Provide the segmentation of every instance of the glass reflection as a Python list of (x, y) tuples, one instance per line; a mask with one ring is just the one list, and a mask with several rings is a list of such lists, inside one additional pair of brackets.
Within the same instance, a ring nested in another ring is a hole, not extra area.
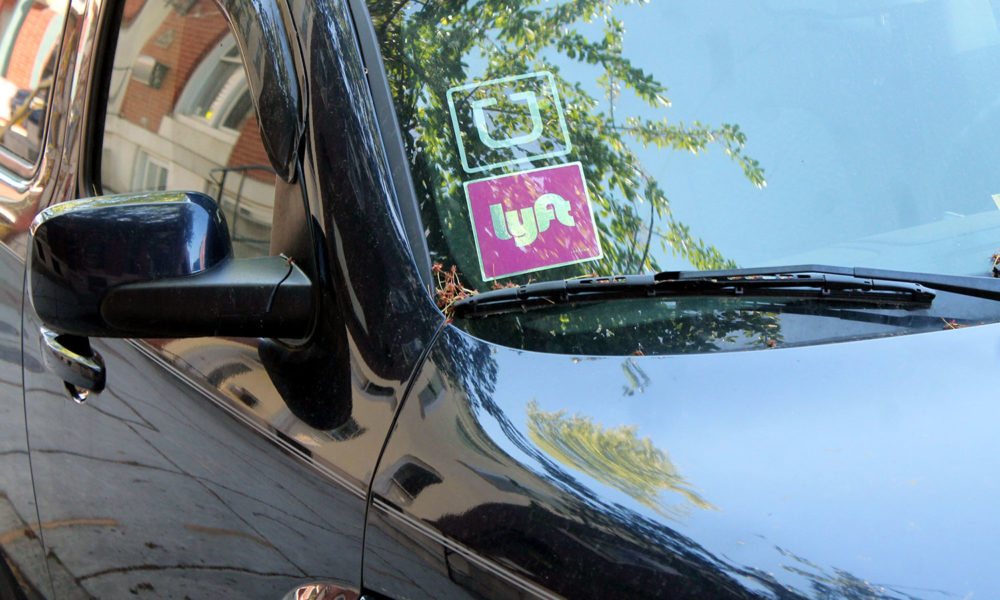
[[(980, 515), (989, 514), (989, 501), (962, 500), (972, 511), (968, 518), (941, 510), (942, 502), (976, 489), (992, 490), (977, 462), (962, 466), (962, 456), (992, 437), (988, 423), (973, 431), (967, 444), (944, 451), (909, 427), (897, 428), (867, 414), (906, 398), (903, 418), (933, 421), (932, 434), (953, 441), (972, 409), (993, 413), (991, 398), (964, 398), (963, 393), (991, 379), (977, 370), (993, 358), (972, 358), (995, 346), (995, 337), (983, 334), (983, 346), (968, 348), (968, 340), (949, 346), (978, 373), (970, 388), (930, 375), (880, 388), (887, 368), (911, 372), (875, 351), (849, 382), (829, 366), (845, 359), (844, 344), (799, 350), (798, 368), (812, 375), (818, 394), (774, 394), (774, 373), (763, 367), (776, 353), (741, 353), (713, 357), (629, 358), (627, 364), (646, 373), (645, 392), (621, 397), (621, 359), (553, 357), (496, 348), (449, 329), (416, 381), (374, 482), (376, 503), (366, 568), (396, 579), (385, 589), (403, 594), (397, 586), (428, 585), (432, 578), (390, 564), (378, 554), (393, 553), (393, 544), (413, 544), (414, 535), (391, 511), (418, 518), (453, 540), (570, 598), (596, 598), (609, 589), (643, 598), (675, 593), (680, 597), (909, 600), (965, 597), (970, 590), (986, 589), (991, 532)], [(496, 598), (510, 593), (509, 584), (488, 571), (448, 557), (443, 575), (464, 590)], [(894, 473), (944, 472), (958, 483), (945, 486), (895, 481)], [(939, 362), (939, 344), (927, 342), (925, 358)], [(845, 443), (843, 464), (825, 448)], [(903, 338), (885, 340), (890, 354), (903, 347)], [(943, 566), (923, 573), (912, 568), (922, 564)], [(945, 406), (938, 400), (949, 395), (957, 399)]]
[[(638, 438), (638, 425), (611, 427), (605, 427), (591, 418), (578, 414), (570, 416), (566, 411), (550, 412), (539, 409), (537, 402), (531, 400), (527, 407), (527, 420), (528, 436), (542, 451), (563, 465), (584, 473), (603, 483), (620, 490), (663, 516), (673, 519), (684, 518), (693, 508), (716, 509), (712, 504), (705, 500), (677, 470), (666, 452), (656, 447), (648, 437)], [(681, 495), (684, 500), (679, 503), (671, 503), (662, 492), (673, 492)]]
[(745, 151), (747, 137), (738, 124), (683, 123), (669, 119), (668, 79), (650, 67), (657, 62), (642, 44), (630, 44), (622, 15), (628, 9), (613, 2), (494, 3), (490, 2), (431, 3), (395, 0), (371, 0), (368, 4), (379, 40), (407, 151), (413, 161), (418, 197), (431, 199), (421, 204), (433, 258), (448, 267), (454, 263), (474, 289), (488, 289), (479, 275), (480, 250), (469, 226), (470, 212), (462, 186), (472, 180), (576, 161), (581, 161), (604, 252), (600, 259), (517, 277), (516, 281), (577, 276), (595, 270), (602, 273), (654, 271), (668, 253), (698, 268), (723, 268), (735, 264), (709, 241), (697, 238), (671, 209), (669, 192), (652, 159), (653, 150), (679, 150), (697, 154), (708, 152), (733, 160), (726, 175), (743, 176), (746, 190), (765, 187), (763, 167)]
[(132, 192), (172, 189), (201, 191), (213, 197), (226, 213), (235, 254), (239, 257), (268, 255), (273, 205), (275, 170), (271, 167), (261, 137), (246, 74), (239, 49), (224, 17), (209, 0), (162, 4), (131, 0), (127, 1), (116, 52), (107, 107), (102, 160), (102, 183), (105, 193)]
[(15, 2), (5, 2), (0, 8), (0, 28), (3, 32), (0, 42), (0, 145), (31, 162), (35, 162), (39, 156), (42, 140), (47, 101), (53, 81), (56, 59), (56, 50), (62, 30), (67, 3), (59, 0), (45, 1), (22, 0)]

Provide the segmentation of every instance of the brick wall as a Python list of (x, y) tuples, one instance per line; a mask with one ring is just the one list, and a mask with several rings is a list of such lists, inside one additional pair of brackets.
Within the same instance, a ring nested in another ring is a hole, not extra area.
[(122, 22), (122, 26), (128, 26), (132, 21), (141, 11), (147, 0), (140, 0), (138, 1), (128, 1), (123, 9)]
[[(183, 17), (172, 11), (142, 48), (141, 54), (148, 55), (169, 68), (160, 90), (156, 89), (130, 78), (121, 108), (121, 116), (130, 121), (151, 131), (158, 131), (162, 118), (171, 113), (188, 79), (203, 58), (221, 41), (229, 30), (225, 19), (211, 0), (201, 0)], [(125, 11), (133, 3), (143, 4), (146, 0), (127, 0)]]
[[(258, 165), (271, 166), (261, 139), (256, 115), (252, 113), (241, 126), (239, 137), (230, 155), (227, 166), (239, 166)], [(274, 174), (261, 170), (253, 170), (248, 173), (248, 177), (263, 182), (274, 183)]]
[(31, 78), (36, 62), (40, 58), (47, 61), (48, 57), (37, 57), (43, 37), (51, 21), (60, 16), (57, 12), (41, 4), (35, 4), (29, 10), (22, 24), (8, 64), (6, 79), (22, 89), (33, 89)]

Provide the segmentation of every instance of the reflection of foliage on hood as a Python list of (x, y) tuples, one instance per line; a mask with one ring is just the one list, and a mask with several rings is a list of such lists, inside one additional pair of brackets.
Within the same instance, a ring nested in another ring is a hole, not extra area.
[[(461, 185), (461, 168), (452, 134), (446, 93), (449, 88), (467, 83), (539, 71), (553, 72), (564, 106), (573, 146), (569, 159), (582, 161), (604, 251), (602, 260), (554, 270), (551, 277), (568, 277), (595, 269), (607, 273), (658, 270), (650, 246), (654, 242), (700, 269), (735, 267), (716, 248), (697, 238), (673, 216), (666, 192), (642, 165), (633, 147), (652, 147), (700, 153), (715, 143), (737, 163), (753, 186), (765, 186), (762, 167), (743, 153), (746, 137), (737, 125), (708, 126), (697, 122), (686, 124), (626, 115), (618, 105), (624, 90), (655, 109), (668, 109), (667, 88), (623, 54), (624, 24), (611, 13), (615, 6), (635, 3), (629, 0), (573, 0), (542, 8), (539, 1), (466, 0), (420, 3), (409, 0), (370, 0), (369, 7), (380, 43), (418, 193), (435, 261), (458, 264), (468, 279), (478, 284), (478, 269), (465, 261), (476, 255)], [(567, 80), (558, 66), (573, 61), (595, 72), (594, 82), (603, 97), (595, 98), (581, 82)], [(577, 31), (578, 26), (596, 21), (603, 22), (603, 38), (592, 40)], [(467, 72), (470, 58), (483, 64), (482, 72)], [(441, 255), (446, 247), (452, 256)]]
[[(625, 493), (644, 505), (669, 518), (685, 517), (692, 508), (717, 509), (713, 505), (703, 499), (677, 471), (666, 452), (655, 447), (648, 437), (639, 439), (637, 435), (638, 426), (621, 426), (607, 429), (583, 415), (567, 416), (566, 411), (550, 412), (540, 410), (533, 399), (527, 406), (529, 435), (532, 441), (551, 457)], [(680, 504), (670, 505), (661, 496), (663, 490), (680, 494), (685, 498)]]

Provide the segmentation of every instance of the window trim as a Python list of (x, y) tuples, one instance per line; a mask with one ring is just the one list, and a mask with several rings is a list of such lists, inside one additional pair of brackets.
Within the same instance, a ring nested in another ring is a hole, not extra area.
[(77, 197), (91, 197), (103, 195), (101, 168), (103, 160), (103, 143), (106, 124), (106, 114), (113, 74), (113, 60), (118, 41), (118, 35), (124, 11), (125, 0), (111, 0), (101, 4), (94, 33), (95, 39), (92, 58), (88, 70), (88, 77), (81, 79), (81, 83), (89, 87), (86, 99), (83, 118), (84, 128), (80, 145), (81, 153), (78, 172), (78, 190)]

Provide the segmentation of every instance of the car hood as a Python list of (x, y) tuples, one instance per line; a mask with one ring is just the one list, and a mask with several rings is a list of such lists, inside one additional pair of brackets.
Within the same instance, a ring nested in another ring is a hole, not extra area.
[[(568, 356), (517, 351), (481, 342), (449, 326), (437, 345), (441, 369), (460, 376), (478, 425), (499, 451), (537, 479), (504, 470), (532, 506), (541, 505), (631, 542), (612, 562), (642, 562), (673, 545), (706, 561), (743, 594), (796, 597), (962, 598), (991, 596), (998, 559), (1000, 487), (1000, 324), (815, 346), (698, 355), (610, 357)], [(477, 542), (460, 520), (477, 504), (472, 486), (463, 487), (468, 506), (443, 515), (410, 507), (450, 535), (488, 555), (504, 551)], [(599, 508), (595, 513), (566, 508), (576, 502)], [(588, 542), (590, 551), (614, 553), (597, 542)], [(427, 461), (443, 473), (449, 470), (443, 459)], [(640, 561), (634, 551), (644, 545), (651, 553)], [(461, 465), (481, 474), (485, 470), (466, 460)], [(518, 557), (494, 556), (510, 564)]]

